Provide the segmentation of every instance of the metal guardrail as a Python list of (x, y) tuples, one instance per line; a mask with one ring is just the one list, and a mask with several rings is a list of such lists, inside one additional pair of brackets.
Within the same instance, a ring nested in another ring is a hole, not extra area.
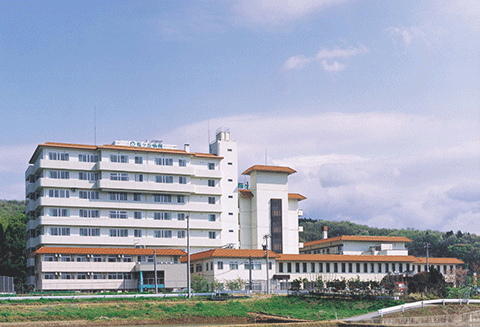
[(405, 304), (392, 307), (378, 310), (379, 317), (383, 317), (384, 314), (388, 314), (398, 312), (403, 312), (406, 310), (425, 307), (427, 305), (433, 305), (440, 304), (444, 305), (447, 303), (452, 303), (463, 304), (461, 303), (469, 304), (471, 303), (480, 304), (480, 300), (470, 299), (438, 299), (434, 300), (428, 300)]

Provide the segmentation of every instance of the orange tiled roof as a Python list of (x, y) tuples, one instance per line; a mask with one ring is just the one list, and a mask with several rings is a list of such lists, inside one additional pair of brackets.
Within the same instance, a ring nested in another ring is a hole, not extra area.
[(278, 166), (258, 165), (254, 165), (243, 172), (242, 175), (247, 175), (251, 173), (253, 171), (274, 172), (284, 173), (291, 174), (296, 173), (297, 172), (293, 169), (288, 167)]
[(327, 243), (339, 241), (349, 241), (372, 242), (411, 242), (413, 241), (405, 237), (391, 236), (366, 236), (348, 235), (340, 236), (308, 242), (304, 242), (304, 248), (310, 246)]
[[(190, 260), (193, 261), (214, 257), (229, 258), (247, 258), (251, 256), (253, 258), (265, 258), (267, 253), (263, 250), (251, 249), (214, 249), (192, 254), (190, 256)], [(269, 249), (268, 255), (269, 253), (269, 258), (277, 258), (280, 256), (274, 252)], [(182, 257), (180, 262), (186, 262), (188, 258)]]
[(183, 150), (173, 149), (153, 148), (133, 147), (129, 146), (111, 145), (96, 146), (94, 145), (72, 144), (68, 143), (46, 142), (46, 143), (38, 145), (36, 149), (29, 162), (30, 164), (34, 164), (34, 158), (36, 157), (37, 153), (41, 147), (53, 147), (57, 148), (78, 149), (99, 150), (103, 149), (110, 150), (118, 150), (127, 151), (146, 152), (167, 153), (189, 155), (196, 157), (203, 157), (215, 159), (222, 159), (224, 158), (212, 154), (206, 153), (193, 153), (187, 152)]
[(288, 196), (289, 199), (296, 199), (300, 201), (307, 199), (306, 197), (300, 194), (296, 193), (289, 193)]
[[(154, 255), (154, 249), (123, 248), (90, 248), (68, 247), (42, 247), (30, 255), (31, 256), (38, 254), (88, 254), (121, 255)], [(179, 249), (156, 249), (156, 255), (170, 255), (183, 256), (187, 254)]]
[(252, 194), (251, 190), (240, 189), (238, 190), (241, 196), (249, 198), (253, 197), (253, 192)]
[[(463, 264), (465, 263), (461, 260), (456, 258), (435, 258), (429, 257), (429, 265), (432, 264)], [(426, 264), (426, 257), (417, 257), (417, 260), (419, 263)]]
[(417, 258), (413, 256), (374, 255), (335, 255), (329, 254), (325, 255), (319, 254), (280, 254), (276, 261), (310, 261), (333, 262), (400, 262), (415, 263), (417, 262)]

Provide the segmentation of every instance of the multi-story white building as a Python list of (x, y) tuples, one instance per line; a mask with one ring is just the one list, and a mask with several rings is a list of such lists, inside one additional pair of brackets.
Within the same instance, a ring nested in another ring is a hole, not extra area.
[(329, 238), (328, 239), (327, 227), (324, 225), (322, 233), (322, 239), (304, 243), (302, 248), (300, 248), (300, 253), (307, 254), (328, 254), (351, 255), (387, 255), (408, 256), (408, 250), (405, 244), (413, 241), (405, 237), (393, 236), (379, 236), (345, 235)]
[[(45, 249), (60, 256), (54, 249), (82, 248), (86, 251), (95, 251), (99, 248), (138, 249), (167, 249), (186, 250), (187, 220), (190, 227), (190, 249), (192, 253), (221, 248), (261, 249), (263, 235), (272, 234), (272, 246), (281, 247), (276, 251), (286, 253), (298, 253), (298, 202), (305, 197), (288, 193), (287, 178), (294, 170), (287, 167), (253, 166), (243, 174), (250, 175), (252, 190), (242, 189), (241, 208), (253, 208), (239, 213), (237, 143), (231, 140), (229, 131), (218, 130), (214, 141), (209, 146), (209, 153), (192, 153), (187, 143), (181, 151), (176, 146), (155, 142), (116, 141), (112, 144), (99, 146), (48, 142), (37, 146), (25, 175), (27, 204), (26, 213), (29, 220), (26, 226), (29, 284), (41, 289), (53, 283), (41, 281), (52, 274), (41, 266)], [(119, 274), (130, 276), (123, 265)], [(84, 277), (83, 271), (78, 271), (79, 276)], [(90, 264), (83, 263), (88, 271)], [(78, 285), (89, 284), (82, 280)]]
[(238, 248), (237, 164), (236, 142), (230, 141), (228, 132), (220, 132), (212, 146), (213, 154), (191, 153), (187, 144), (184, 151), (154, 143), (144, 144), (149, 147), (137, 146), (137, 141), (127, 145), (118, 145), (126, 142), (116, 142), (112, 145), (97, 146), (55, 143), (40, 144), (35, 151), (26, 172), (27, 215), (30, 219), (27, 225), (27, 255), (44, 246), (76, 246), (158, 248), (186, 249), (186, 216), (190, 219), (192, 253), (231, 244)]
[(301, 230), (298, 225), (298, 217), (304, 214), (298, 207), (298, 202), (307, 198), (299, 194), (288, 192), (288, 176), (297, 172), (289, 167), (258, 165), (254, 165), (242, 173), (250, 177), (249, 189), (240, 189), (239, 205), (240, 211), (240, 240), (241, 248), (248, 249), (262, 249), (267, 242), (263, 236), (269, 235), (268, 247), (277, 253), (298, 253), (299, 245), (299, 234)]

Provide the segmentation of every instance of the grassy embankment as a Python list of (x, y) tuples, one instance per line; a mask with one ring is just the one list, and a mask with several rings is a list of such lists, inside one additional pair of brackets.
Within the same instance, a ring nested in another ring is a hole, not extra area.
[(8, 301), (0, 304), (0, 322), (72, 321), (77, 320), (93, 321), (120, 320), (133, 323), (134, 321), (175, 323), (190, 322), (195, 318), (210, 318), (214, 321), (219, 321), (223, 318), (231, 318), (236, 321), (241, 320), (232, 318), (248, 317), (250, 313), (264, 313), (286, 317), (318, 321), (346, 317), (358, 315), (377, 310), (381, 308), (399, 304), (397, 301), (337, 301), (280, 296), (275, 296), (268, 298), (254, 298), (215, 302), (204, 300), (194, 300), (150, 299), (94, 300), (66, 300)]

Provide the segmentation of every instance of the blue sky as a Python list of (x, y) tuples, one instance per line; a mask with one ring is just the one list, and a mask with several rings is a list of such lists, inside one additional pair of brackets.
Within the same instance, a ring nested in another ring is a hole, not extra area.
[(94, 107), (97, 113), (97, 144), (106, 144), (118, 139), (160, 139), (173, 144), (190, 143), (194, 151), (207, 152), (208, 128), (211, 136), (218, 127), (230, 128), (232, 137), (239, 143), (239, 173), (253, 164), (263, 164), (266, 151), (269, 164), (290, 166), (299, 172), (291, 178), (289, 189), (309, 197), (301, 203), (307, 217), (349, 221), (375, 226), (480, 232), (480, 59), (480, 6), (477, 1), (390, 1), (330, 0), (302, 1), (273, 0), (233, 1), (4, 1), (0, 2), (0, 175), (0, 199), (24, 199), (23, 173), (37, 144), (49, 141), (94, 144)]

